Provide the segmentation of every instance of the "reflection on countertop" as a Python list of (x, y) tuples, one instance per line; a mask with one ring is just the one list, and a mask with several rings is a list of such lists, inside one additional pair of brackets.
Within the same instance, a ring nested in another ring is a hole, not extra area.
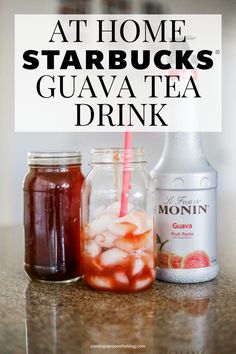
[[(217, 279), (211, 282), (194, 285), (185, 285), (169, 284), (157, 281), (153, 289), (133, 294), (116, 294), (93, 291), (84, 285), (82, 280), (70, 285), (52, 285), (36, 283), (29, 280), (24, 273), (23, 266), (23, 240), (21, 227), (11, 227), (0, 230), (0, 353), (7, 354), (23, 353), (34, 354), (74, 354), (105, 353), (124, 354), (128, 353), (167, 354), (231, 354), (236, 352), (236, 267), (233, 262), (226, 267), (222, 261), (220, 274)], [(228, 251), (222, 249), (220, 255), (220, 262)]]

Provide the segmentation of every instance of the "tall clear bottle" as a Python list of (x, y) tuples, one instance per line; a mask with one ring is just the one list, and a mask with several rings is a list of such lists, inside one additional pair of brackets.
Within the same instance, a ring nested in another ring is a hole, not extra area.
[(216, 199), (217, 173), (207, 160), (203, 152), (201, 145), (200, 137), (198, 133), (166, 133), (164, 148), (160, 161), (150, 173), (155, 182), (156, 190), (157, 210), (156, 210), (158, 242), (158, 261), (157, 278), (164, 281), (179, 283), (195, 283), (208, 281), (216, 277), (218, 271), (218, 267), (216, 257)]

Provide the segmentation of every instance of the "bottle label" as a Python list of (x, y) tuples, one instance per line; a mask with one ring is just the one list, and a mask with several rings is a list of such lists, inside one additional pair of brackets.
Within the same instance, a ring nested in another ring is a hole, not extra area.
[(188, 269), (208, 267), (216, 264), (216, 189), (208, 189), (206, 190), (180, 190), (176, 191), (170, 190), (157, 190), (157, 231), (158, 253), (158, 266), (161, 268), (177, 268)]

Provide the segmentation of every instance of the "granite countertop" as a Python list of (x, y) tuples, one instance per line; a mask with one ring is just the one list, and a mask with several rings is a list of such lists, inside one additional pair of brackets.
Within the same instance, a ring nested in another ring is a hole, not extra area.
[[(135, 353), (160, 354), (236, 354), (236, 268), (234, 251), (221, 248), (219, 253), (220, 273), (215, 281), (195, 285), (183, 285), (169, 284), (156, 281), (154, 288), (142, 292), (131, 294), (117, 294), (92, 291), (85, 286), (82, 281), (69, 285), (50, 285), (31, 282), (24, 273), (23, 264), (23, 233), (20, 227), (0, 228), (0, 354), (7, 354), (62, 354), (112, 353), (117, 354)], [(120, 346), (115, 348), (106, 348), (92, 347), (93, 345)]]

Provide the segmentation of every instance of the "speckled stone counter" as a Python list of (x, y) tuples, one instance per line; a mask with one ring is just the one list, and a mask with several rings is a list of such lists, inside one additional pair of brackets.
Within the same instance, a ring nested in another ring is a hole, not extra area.
[(156, 281), (154, 289), (132, 294), (116, 294), (97, 292), (89, 289), (80, 281), (71, 285), (50, 285), (31, 282), (24, 273), (23, 266), (23, 234), (20, 227), (0, 228), (0, 354), (7, 354), (63, 354), (111, 353), (118, 354), (134, 353), (161, 354), (236, 354), (236, 268), (234, 252), (230, 249), (221, 250), (219, 256), (221, 270), (217, 279), (211, 282), (195, 285), (183, 285), (169, 284)]

